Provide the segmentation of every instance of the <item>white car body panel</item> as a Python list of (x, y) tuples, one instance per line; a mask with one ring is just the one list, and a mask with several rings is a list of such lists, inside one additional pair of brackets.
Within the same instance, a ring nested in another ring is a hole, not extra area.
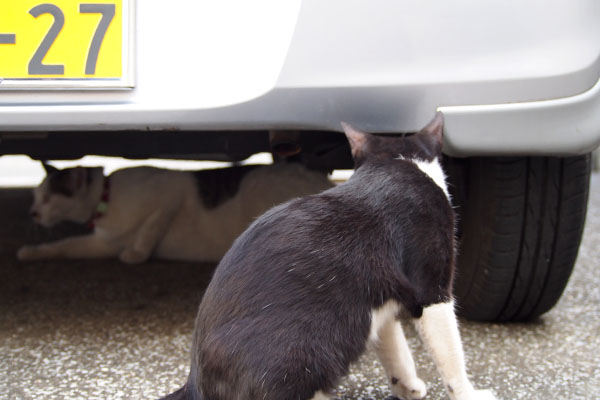
[(401, 0), (305, 0), (277, 1), (273, 0), (204, 2), (183, 0), (167, 5), (154, 1), (136, 1), (136, 36), (135, 42), (136, 88), (122, 91), (0, 91), (0, 131), (129, 130), (211, 130), (292, 128), (340, 131), (340, 121), (348, 121), (365, 130), (376, 132), (410, 132), (424, 125), (439, 108), (446, 116), (446, 152), (453, 155), (502, 154), (573, 154), (591, 151), (600, 143), (600, 3), (596, 0), (491, 0), (487, 1)]

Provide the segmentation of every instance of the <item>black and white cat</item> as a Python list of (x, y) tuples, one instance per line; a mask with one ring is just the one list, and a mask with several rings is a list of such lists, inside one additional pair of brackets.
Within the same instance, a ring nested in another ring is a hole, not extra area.
[(334, 186), (324, 173), (308, 169), (297, 163), (281, 163), (276, 165), (244, 166), (191, 172), (144, 167), (129, 168), (116, 171), (106, 178), (101, 168), (87, 168), (79, 167), (60, 170), (45, 164), (47, 176), (34, 191), (34, 202), (30, 212), (36, 222), (48, 228), (61, 221), (94, 224), (93, 233), (44, 244), (22, 246), (16, 256), (21, 260), (33, 260), (55, 258), (93, 258), (117, 256), (125, 263), (140, 263), (152, 256), (171, 260), (219, 261), (236, 237), (258, 216), (271, 207), (295, 197), (316, 193)]
[(454, 311), (452, 284), (455, 259), (454, 216), (440, 163), (443, 123), (440, 113), (430, 124), (417, 134), (405, 137), (387, 137), (364, 134), (344, 124), (357, 170), (346, 183), (321, 193), (294, 200), (271, 209), (258, 219), (238, 238), (219, 264), (200, 304), (193, 339), (191, 370), (185, 386), (164, 399), (225, 400), (292, 400), (327, 399), (338, 381), (371, 343), (384, 367), (394, 395), (405, 399), (422, 399), (426, 393), (426, 386), (417, 376), (413, 360), (397, 316), (404, 309), (410, 314), (424, 343), (434, 359), (450, 398), (454, 400), (490, 400), (495, 398), (491, 391), (474, 389), (467, 377), (463, 352)]

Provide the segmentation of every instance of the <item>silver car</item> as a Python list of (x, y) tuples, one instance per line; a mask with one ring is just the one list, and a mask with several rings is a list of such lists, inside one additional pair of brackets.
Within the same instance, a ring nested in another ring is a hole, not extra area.
[(551, 308), (558, 300), (573, 268), (585, 219), (590, 171), (590, 153), (600, 142), (600, 3), (596, 0), (474, 0), (332, 0), (178, 1), (167, 4), (157, 1), (108, 0), (102, 4), (87, 4), (79, 0), (18, 1), (0, 0), (0, 154), (26, 154), (36, 159), (75, 159), (89, 154), (115, 156), (226, 160), (237, 161), (262, 151), (301, 152), (294, 157), (314, 168), (350, 168), (352, 163), (339, 121), (347, 121), (366, 131), (384, 133), (408, 132), (421, 128), (438, 109), (445, 116), (445, 162), (459, 216), (460, 256), (455, 290), (463, 315), (478, 320), (532, 320)]

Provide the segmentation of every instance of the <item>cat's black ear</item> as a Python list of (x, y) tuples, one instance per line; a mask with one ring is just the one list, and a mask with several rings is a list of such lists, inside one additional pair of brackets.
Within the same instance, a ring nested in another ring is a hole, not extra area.
[(73, 168), (68, 168), (61, 170), (57, 170), (58, 172), (49, 177), (49, 190), (53, 193), (58, 193), (68, 197), (71, 197), (84, 188), (87, 174), (86, 168), (80, 167), (75, 167)]
[(83, 167), (78, 166), (70, 169), (69, 180), (69, 186), (72, 192), (74, 193), (78, 191), (85, 185), (87, 174), (87, 169)]
[(432, 121), (429, 122), (427, 126), (424, 127), (420, 132), (434, 137), (441, 146), (443, 139), (443, 131), (444, 121), (443, 114), (438, 111)]
[(345, 122), (340, 122), (343, 128), (346, 136), (350, 145), (352, 155), (355, 160), (362, 154), (363, 154), (368, 140), (368, 134), (360, 131), (356, 129), (349, 124)]
[(43, 167), (46, 172), (47, 175), (50, 175), (58, 171), (59, 171), (59, 169), (51, 165), (46, 163), (46, 161), (43, 161), (41, 162)]

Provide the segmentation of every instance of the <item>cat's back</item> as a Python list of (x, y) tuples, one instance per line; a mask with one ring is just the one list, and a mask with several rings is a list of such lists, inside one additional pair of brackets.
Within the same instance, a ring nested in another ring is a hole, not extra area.
[(231, 200), (235, 200), (237, 210), (240, 206), (249, 217), (254, 218), (268, 208), (294, 197), (306, 195), (325, 190), (333, 186), (324, 172), (311, 170), (298, 163), (279, 163), (266, 165), (248, 165), (198, 171), (194, 172), (194, 176), (200, 200), (206, 209), (215, 209)]
[(208, 210), (217, 208), (236, 196), (240, 189), (241, 184), (247, 177), (252, 175), (257, 169), (260, 170), (264, 166), (256, 165), (247, 165), (245, 166), (234, 166), (225, 168), (198, 170), (192, 173), (194, 178), (199, 200), (202, 204)]
[(254, 217), (273, 206), (295, 197), (299, 197), (321, 192), (334, 186), (324, 171), (312, 170), (299, 163), (292, 162), (290, 163), (279, 163), (259, 166), (249, 171), (246, 177), (240, 184), (240, 201), (246, 204), (257, 203), (256, 211), (261, 210)]
[(192, 173), (188, 171), (167, 169), (149, 166), (136, 167), (126, 168), (114, 171), (109, 177), (111, 186), (115, 191), (134, 194), (139, 198), (146, 196), (159, 196), (163, 197), (178, 196), (183, 195), (182, 191), (189, 187), (193, 187), (193, 177)]
[[(399, 161), (394, 165), (384, 164), (361, 168), (345, 183), (316, 194), (294, 199), (271, 209), (256, 220), (237, 240), (223, 263), (229, 263), (238, 256), (245, 257), (256, 252), (257, 258), (268, 257), (271, 251), (278, 256), (285, 253), (299, 255), (307, 253), (329, 252), (333, 256), (341, 247), (343, 252), (351, 252), (360, 240), (369, 240), (376, 237), (400, 235), (405, 236), (402, 232), (413, 229), (417, 226), (443, 231), (452, 230), (454, 217), (448, 196), (444, 178), (439, 179), (422, 170), (415, 163)], [(250, 258), (240, 264), (250, 262)]]
[(128, 180), (132, 181), (143, 182), (154, 179), (167, 179), (179, 176), (186, 176), (191, 174), (188, 171), (176, 170), (162, 168), (150, 166), (140, 166), (138, 167), (132, 167), (115, 170), (109, 177), (113, 180)]
[(454, 214), (444, 191), (429, 175), (408, 161), (405, 165), (364, 167), (359, 170), (345, 183), (318, 194), (295, 199), (271, 209), (261, 216), (236, 240), (219, 265), (211, 286), (230, 285), (233, 280), (240, 280), (235, 284), (269, 286), (273, 290), (289, 281), (295, 275), (288, 272), (302, 270), (317, 282), (337, 274), (331, 270), (337, 269), (347, 274), (358, 276), (365, 273), (359, 269), (365, 267), (374, 259), (390, 264), (401, 264), (404, 257), (420, 246), (427, 248), (431, 242), (441, 243), (444, 252), (451, 253), (453, 244)]
[(114, 171), (109, 177), (111, 215), (114, 216), (119, 225), (126, 223), (136, 225), (158, 210), (168, 210), (180, 208), (185, 204), (189, 203), (188, 199), (193, 197), (193, 177), (189, 172), (185, 171), (172, 170), (146, 166), (121, 169)]

